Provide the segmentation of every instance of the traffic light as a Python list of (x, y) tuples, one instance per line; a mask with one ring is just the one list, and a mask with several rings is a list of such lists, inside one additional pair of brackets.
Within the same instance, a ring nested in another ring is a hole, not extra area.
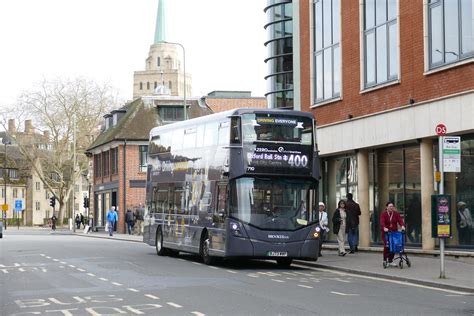
[(55, 202), (56, 204), (55, 200), (56, 200), (54, 196), (53, 195), (50, 199), (50, 206), (54, 208), (55, 206)]
[(89, 199), (88, 197), (84, 197), (84, 199), (83, 204), (84, 208), (89, 208)]

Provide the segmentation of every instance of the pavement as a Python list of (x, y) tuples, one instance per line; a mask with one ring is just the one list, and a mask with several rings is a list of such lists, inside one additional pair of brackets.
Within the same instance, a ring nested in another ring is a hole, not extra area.
[[(403, 269), (396, 267), (383, 268), (382, 261), (382, 247), (360, 247), (359, 251), (354, 254), (348, 254), (344, 257), (338, 256), (337, 245), (330, 243), (323, 245), (322, 257), (315, 262), (295, 260), (295, 264), (304, 265), (355, 274), (422, 285), (474, 294), (474, 251), (450, 250), (445, 252), (445, 277), (440, 279), (441, 263), (439, 250), (427, 251), (419, 249), (405, 249), (412, 266), (404, 265)], [(115, 233), (111, 238), (105, 231), (84, 233), (82, 229), (72, 232), (65, 230), (59, 230), (54, 233), (61, 234), (70, 233), (89, 238), (100, 238), (136, 242), (143, 242), (142, 236)], [(4, 232), (4, 239), (8, 238), (8, 232)]]

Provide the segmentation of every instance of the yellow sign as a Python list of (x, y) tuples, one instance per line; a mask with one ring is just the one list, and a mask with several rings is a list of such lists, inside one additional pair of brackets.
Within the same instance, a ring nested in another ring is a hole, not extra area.
[(443, 237), (449, 237), (450, 235), (450, 225), (438, 225), (438, 236)]
[(441, 180), (441, 172), (437, 171), (435, 173), (435, 180), (436, 182), (440, 182)]
[(8, 209), (8, 204), (2, 204), (2, 211), (7, 211)]

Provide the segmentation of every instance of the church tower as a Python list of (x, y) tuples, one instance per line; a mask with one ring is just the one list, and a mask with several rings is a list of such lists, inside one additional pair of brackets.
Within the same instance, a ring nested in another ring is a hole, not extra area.
[[(166, 22), (166, 0), (159, 0), (155, 29), (154, 42), (150, 47), (148, 58), (147, 57), (144, 71), (135, 71), (134, 76), (133, 99), (144, 96), (158, 95), (184, 96), (184, 82), (186, 82), (186, 95), (191, 96), (192, 79), (190, 75), (184, 73), (185, 65), (184, 48), (178, 44), (167, 41)], [(183, 79), (186, 74), (186, 80)]]

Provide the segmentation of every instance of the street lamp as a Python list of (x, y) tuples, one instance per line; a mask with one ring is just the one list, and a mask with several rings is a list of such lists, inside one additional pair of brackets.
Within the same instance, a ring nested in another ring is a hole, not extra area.
[(181, 47), (183, 51), (183, 62), (184, 80), (183, 79), (184, 87), (183, 95), (184, 103), (184, 109), (183, 107), (184, 113), (184, 120), (188, 119), (187, 118), (186, 111), (186, 87), (187, 89), (186, 82), (186, 58), (185, 49), (183, 45), (179, 43), (175, 42), (169, 42), (165, 41), (162, 43), (177, 45)]
[[(7, 193), (6, 195), (7, 189), (7, 181), (6, 183), (7, 175), (7, 145), (9, 145), (11, 144), (11, 140), (5, 135), (6, 136), (2, 138), (2, 143), (4, 144), (5, 148), (5, 155), (3, 171), (4, 189), (4, 205), (7, 205)], [(3, 216), (7, 214), (2, 214), (3, 222), (5, 229), (7, 229), (7, 224), (5, 216)]]

